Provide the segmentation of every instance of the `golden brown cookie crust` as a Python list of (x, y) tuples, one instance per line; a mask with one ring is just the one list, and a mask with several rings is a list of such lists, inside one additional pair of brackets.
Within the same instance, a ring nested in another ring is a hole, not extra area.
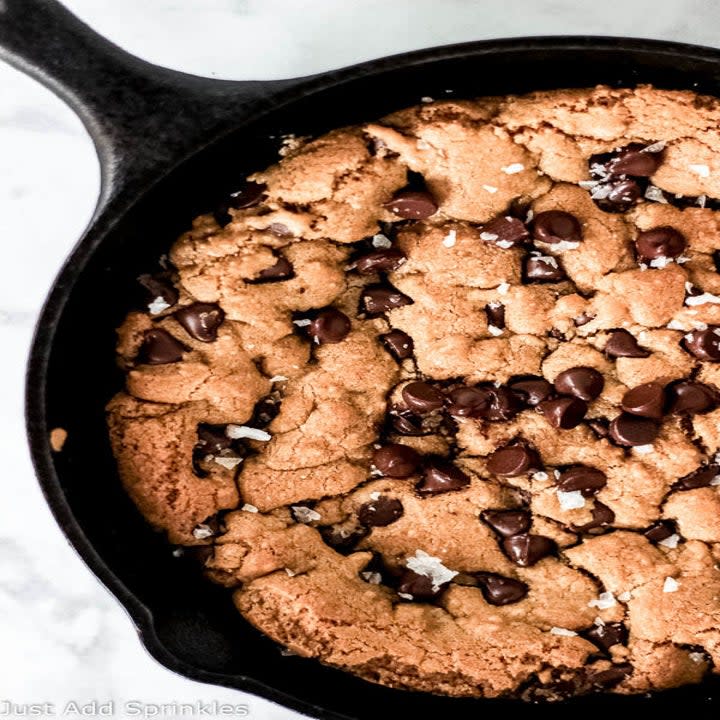
[[(597, 690), (636, 694), (697, 682), (720, 666), (720, 350), (720, 101), (686, 92), (642, 88), (545, 91), (523, 96), (420, 104), (377, 122), (291, 143), (278, 163), (252, 176), (224, 213), (199, 216), (170, 252), (172, 290), (157, 289), (147, 312), (131, 311), (119, 331), (118, 354), (127, 385), (107, 406), (110, 434), (122, 481), (143, 515), (176, 545), (205, 547), (204, 568), (210, 578), (233, 589), (236, 606), (246, 619), (287, 649), (394, 687), (465, 696), (552, 699)], [(547, 239), (548, 212), (575, 218), (566, 239)], [(512, 384), (528, 376), (548, 388), (539, 407)], [(599, 485), (574, 490), (568, 470), (591, 467)], [(486, 405), (470, 411), (458, 391), (480, 387)], [(498, 448), (520, 452), (525, 466), (511, 473)], [(653, 383), (648, 396), (633, 411), (627, 391)], [(679, 232), (682, 248), (666, 253), (641, 249), (669, 242)], [(377, 452), (396, 443), (389, 460), (408, 466), (396, 474)], [(601, 377), (601, 388), (579, 401), (589, 378)], [(628, 172), (611, 170), (629, 146)], [(639, 417), (644, 425), (631, 443), (628, 422)], [(369, 254), (389, 252), (375, 273)]]

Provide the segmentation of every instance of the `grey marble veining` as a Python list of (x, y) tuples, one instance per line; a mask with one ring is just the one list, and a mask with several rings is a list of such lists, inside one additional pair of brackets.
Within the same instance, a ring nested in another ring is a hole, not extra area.
[[(22, 395), (24, 366), (34, 320), (51, 280), (88, 221), (98, 192), (98, 169), (94, 150), (79, 121), (56, 97), (15, 71), (0, 64), (0, 234), (4, 255), (0, 270), (0, 442), (3, 465), (0, 506), (0, 701), (53, 702), (59, 712), (68, 701), (115, 700), (118, 718), (124, 701), (135, 699), (151, 703), (206, 701), (248, 702), (253, 719), (278, 720), (294, 717), (294, 713), (240, 693), (200, 685), (171, 674), (151, 660), (138, 643), (128, 618), (69, 548), (53, 521), (34, 479), (24, 438)], [(490, 37), (569, 33), (643, 36), (720, 46), (720, 4), (711, 0), (442, 0), (122, 0), (65, 0), (74, 12), (118, 44), (148, 60), (189, 72), (236, 79), (277, 78), (307, 74), (405, 50)]]

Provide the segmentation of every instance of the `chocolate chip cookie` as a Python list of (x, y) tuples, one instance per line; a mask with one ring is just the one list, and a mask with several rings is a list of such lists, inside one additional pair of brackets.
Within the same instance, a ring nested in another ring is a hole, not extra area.
[(119, 331), (118, 358), (126, 373), (126, 387), (108, 405), (109, 431), (124, 486), (147, 520), (200, 561), (210, 579), (229, 587), (244, 618), (289, 650), (387, 685), (450, 695), (554, 700), (588, 692), (642, 693), (698, 682), (720, 665), (720, 346), (720, 100), (646, 87), (538, 92), (528, 95), (425, 103), (363, 126), (287, 143), (277, 164), (248, 177), (215, 211), (199, 217), (173, 247), (162, 271), (141, 276), (148, 308), (130, 313)]

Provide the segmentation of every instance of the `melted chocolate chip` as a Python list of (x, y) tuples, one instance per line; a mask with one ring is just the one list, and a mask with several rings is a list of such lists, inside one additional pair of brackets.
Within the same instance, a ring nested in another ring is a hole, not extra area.
[(569, 468), (560, 474), (557, 484), (558, 489), (565, 492), (581, 491), (585, 497), (589, 497), (595, 494), (607, 484), (607, 479), (604, 473), (600, 470), (592, 467), (580, 465)]
[(503, 550), (508, 557), (519, 566), (526, 567), (534, 565), (540, 560), (556, 551), (557, 547), (556, 543), (551, 539), (542, 535), (524, 534), (519, 534), (504, 539), (501, 544)]
[(502, 606), (519, 602), (527, 596), (529, 588), (524, 582), (492, 573), (478, 573), (476, 576), (482, 593), (485, 600), (490, 604), (496, 606)]
[(358, 510), (358, 519), (364, 526), (375, 527), (384, 527), (398, 520), (404, 514), (403, 506), (400, 500), (384, 496), (380, 496), (377, 500), (372, 500), (360, 506)]
[(701, 360), (713, 362), (720, 362), (720, 326), (710, 326), (704, 330), (694, 330), (683, 340), (683, 345), (686, 350), (697, 358)]
[(425, 494), (437, 494), (461, 489), (470, 484), (470, 478), (461, 470), (456, 465), (439, 458), (434, 458), (428, 461), (424, 473), (423, 478), (416, 487), (419, 492)]
[(308, 327), (308, 332), (315, 342), (319, 344), (332, 344), (340, 342), (345, 339), (351, 330), (351, 321), (344, 313), (334, 308), (329, 308), (320, 312), (312, 321)]
[(197, 302), (181, 308), (175, 312), (173, 316), (188, 333), (192, 337), (198, 341), (207, 343), (214, 342), (217, 338), (217, 332), (225, 317), (224, 311), (216, 304)]
[(242, 187), (236, 191), (230, 194), (228, 203), (231, 208), (238, 209), (245, 209), (257, 205), (262, 199), (267, 188), (265, 184), (255, 182), (250, 180), (246, 180)]
[(622, 175), (627, 175), (635, 177), (650, 177), (656, 172), (660, 165), (662, 160), (662, 152), (648, 152), (644, 151), (643, 146), (638, 144), (631, 144), (613, 153), (610, 159), (605, 166), (608, 172), (615, 176)]
[(540, 403), (537, 407), (538, 410), (552, 426), (558, 429), (572, 429), (581, 423), (588, 410), (587, 402), (579, 398), (566, 396), (547, 400)]
[(443, 585), (434, 586), (430, 577), (419, 574), (407, 568), (402, 575), (399, 583), (397, 587), (397, 592), (406, 595), (410, 595), (415, 600), (431, 600), (437, 597), (443, 590)]
[(676, 489), (683, 490), (690, 490), (698, 488), (710, 486), (711, 482), (720, 476), (720, 465), (715, 464), (711, 464), (700, 468), (685, 476), (678, 480), (675, 485)]
[(628, 447), (635, 446), (640, 446), (650, 444), (656, 439), (659, 433), (659, 425), (651, 419), (623, 413), (611, 421), (609, 428), (609, 435), (617, 444)]
[(632, 665), (628, 663), (621, 663), (623, 664), (614, 665), (606, 670), (601, 671), (588, 676), (588, 682), (594, 686), (603, 689), (607, 689), (617, 685), (629, 677), (632, 673), (634, 669)]
[(529, 512), (525, 510), (486, 510), (481, 513), (482, 520), (501, 536), (506, 538), (525, 533), (530, 529), (531, 523), (531, 516)]
[(524, 264), (524, 276), (527, 282), (535, 282), (540, 283), (544, 282), (553, 283), (560, 282), (566, 278), (564, 271), (556, 258), (548, 256), (531, 255), (526, 258)]
[(483, 241), (499, 245), (506, 248), (511, 245), (522, 243), (528, 239), (530, 235), (525, 225), (520, 219), (510, 216), (500, 216), (482, 226), (480, 236)]
[(453, 389), (448, 395), (448, 412), (455, 417), (481, 417), (489, 405), (489, 394), (482, 389), (475, 387), (463, 386)]
[(653, 381), (635, 387), (627, 391), (622, 398), (621, 406), (624, 411), (631, 414), (656, 420), (662, 419), (664, 413), (665, 399), (665, 391), (663, 385), (657, 382)]
[(530, 407), (535, 407), (541, 402), (549, 398), (553, 391), (553, 387), (546, 379), (539, 377), (530, 376), (523, 378), (519, 378), (515, 380), (511, 380), (508, 385), (509, 389), (514, 393), (520, 396), (524, 403)]
[(373, 463), (378, 470), (384, 475), (388, 477), (399, 478), (404, 478), (408, 477), (414, 473), (420, 465), (421, 459), (420, 455), (412, 448), (402, 444), (392, 443), (375, 450), (373, 457)]
[(636, 249), (639, 257), (646, 260), (650, 260), (662, 257), (673, 258), (680, 256), (685, 249), (687, 244), (685, 238), (680, 232), (673, 228), (668, 226), (664, 226), (645, 231), (639, 232), (635, 241)]
[(147, 330), (144, 334), (144, 338), (138, 354), (138, 361), (142, 363), (154, 365), (173, 363), (182, 360), (184, 352), (189, 352), (190, 349), (166, 331), (160, 328)]
[(612, 358), (624, 357), (635, 358), (646, 358), (650, 356), (650, 352), (640, 347), (635, 337), (629, 331), (622, 329), (618, 329), (610, 332), (604, 350), (607, 355)]
[(348, 554), (355, 551), (358, 542), (364, 538), (368, 533), (367, 527), (359, 527), (349, 531), (344, 529), (340, 529), (332, 526), (318, 528), (324, 542), (341, 554)]
[(294, 275), (294, 269), (291, 263), (283, 256), (279, 256), (274, 265), (264, 269), (251, 281), (246, 281), (255, 284), (259, 284), (271, 282), (276, 282), (292, 278)]
[(653, 524), (644, 531), (643, 534), (650, 542), (657, 543), (670, 537), (675, 534), (676, 530), (674, 523), (671, 521), (662, 520)]
[(177, 290), (169, 279), (158, 275), (143, 274), (138, 277), (138, 281), (143, 288), (147, 291), (147, 302), (151, 302), (158, 298), (162, 298), (164, 302), (171, 306), (176, 304), (179, 298), (179, 294)]
[(596, 500), (593, 508), (591, 512), (591, 521), (582, 525), (571, 525), (572, 529), (577, 532), (584, 533), (599, 529), (603, 529), (613, 523), (615, 519), (615, 513), (607, 506)]
[(686, 413), (690, 414), (703, 413), (713, 409), (720, 403), (720, 393), (711, 386), (699, 382), (689, 381), (681, 381), (668, 387), (669, 407), (669, 413)]
[(359, 258), (355, 261), (354, 266), (358, 273), (364, 275), (368, 275), (381, 272), (393, 272), (406, 262), (406, 255), (398, 249), (394, 248), (384, 248), (375, 250)]
[(604, 378), (602, 374), (596, 370), (589, 367), (579, 366), (561, 372), (556, 378), (554, 382), (555, 387), (558, 392), (566, 395), (570, 395), (585, 401), (590, 401), (598, 397), (602, 391), (604, 386)]
[(395, 329), (379, 337), (388, 351), (396, 360), (403, 360), (412, 357), (414, 348), (414, 344), (412, 338), (407, 334), (400, 330)]
[(524, 408), (520, 397), (505, 387), (496, 387), (492, 384), (476, 387), (465, 387), (457, 388), (450, 393), (448, 410), (452, 415), (460, 417), (472, 417), (494, 422), (508, 421)]
[(432, 430), (424, 425), (423, 418), (407, 410), (395, 410), (389, 417), (392, 430), (402, 435), (411, 436), (421, 436), (429, 433)]
[(582, 228), (576, 217), (564, 211), (552, 210), (539, 213), (534, 217), (532, 227), (534, 240), (551, 244), (563, 242), (580, 242), (582, 238)]
[(609, 651), (612, 646), (620, 644), (625, 645), (628, 639), (628, 632), (623, 623), (618, 622), (616, 623), (606, 623), (603, 625), (596, 625), (582, 634), (586, 638), (592, 642), (605, 652)]
[(425, 219), (431, 216), (437, 212), (438, 206), (432, 195), (428, 191), (401, 190), (388, 202), (383, 205), (394, 214), (404, 219), (416, 220)]
[(487, 468), (490, 473), (497, 475), (511, 477), (522, 475), (531, 471), (538, 470), (542, 467), (540, 460), (536, 452), (532, 449), (522, 445), (510, 445), (495, 450), (488, 460), (487, 464)]
[(501, 329), (505, 328), (505, 306), (499, 303), (491, 303), (485, 306), (485, 311), (488, 323), (488, 324)]
[(402, 397), (408, 408), (416, 412), (425, 413), (442, 408), (444, 403), (444, 396), (442, 392), (428, 383), (420, 381), (416, 381), (405, 385), (402, 390)]
[(413, 301), (408, 297), (396, 289), (391, 287), (376, 285), (366, 287), (362, 293), (360, 302), (361, 310), (369, 316), (375, 316), (383, 314), (397, 308), (412, 304)]
[(628, 178), (609, 181), (600, 185), (601, 193), (593, 192), (593, 198), (596, 204), (603, 210), (616, 213), (625, 212), (637, 202), (643, 195), (643, 189), (637, 181)]

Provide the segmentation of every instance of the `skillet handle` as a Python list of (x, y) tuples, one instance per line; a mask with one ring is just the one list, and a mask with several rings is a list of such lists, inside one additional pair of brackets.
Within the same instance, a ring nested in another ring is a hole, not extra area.
[(101, 191), (98, 210), (119, 195), (133, 194), (199, 146), (228, 130), (267, 104), (269, 96), (298, 81), (237, 82), (208, 79), (169, 70), (140, 60), (100, 36), (55, 0), (0, 0), (0, 57), (44, 84), (70, 105), (80, 117), (94, 141), (101, 165)]

